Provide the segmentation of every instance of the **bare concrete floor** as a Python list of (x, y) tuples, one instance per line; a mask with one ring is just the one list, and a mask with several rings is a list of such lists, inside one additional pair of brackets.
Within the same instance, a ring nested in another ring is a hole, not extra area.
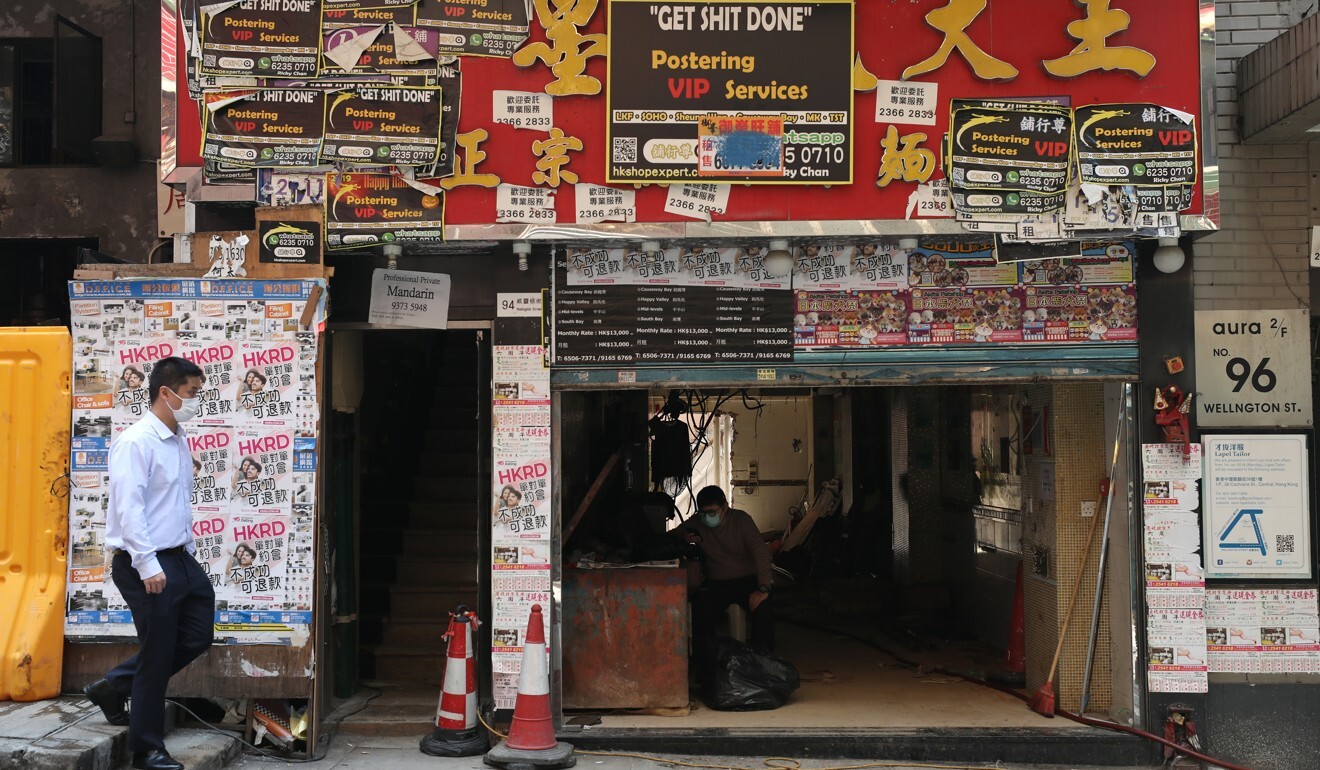
[(896, 664), (892, 657), (872, 647), (843, 636), (781, 623), (779, 627), (779, 654), (795, 664), (803, 684), (786, 705), (774, 711), (724, 712), (707, 709), (695, 695), (691, 715), (680, 717), (604, 714), (601, 725), (589, 729), (632, 728), (772, 728), (797, 729), (820, 728), (1011, 728), (1036, 727), (1089, 729), (1063, 718), (1047, 719), (1030, 710), (1023, 701), (995, 690), (942, 674), (922, 674)]

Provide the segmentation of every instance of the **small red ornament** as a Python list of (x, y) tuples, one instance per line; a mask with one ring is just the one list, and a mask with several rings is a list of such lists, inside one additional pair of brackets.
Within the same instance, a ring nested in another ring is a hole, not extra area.
[(1171, 385), (1162, 391), (1157, 388), (1154, 406), (1157, 411), (1155, 418), (1156, 423), (1161, 426), (1165, 443), (1183, 443), (1185, 455), (1190, 455), (1190, 437), (1189, 418), (1193, 396), (1186, 395), (1175, 385)]

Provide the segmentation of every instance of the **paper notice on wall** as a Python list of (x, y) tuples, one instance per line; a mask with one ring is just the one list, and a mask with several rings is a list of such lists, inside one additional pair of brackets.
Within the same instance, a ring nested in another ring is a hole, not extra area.
[(1205, 632), (1205, 574), (1200, 550), (1199, 483), (1201, 472), (1199, 452), (1184, 456), (1182, 445), (1146, 444), (1143, 448), (1145, 477), (1142, 486), (1144, 543), (1143, 547), (1148, 633), (1148, 682), (1152, 692), (1205, 692), (1207, 688), (1208, 657), (1203, 637)]
[(909, 198), (906, 216), (909, 220), (915, 216), (931, 218), (950, 218), (954, 216), (950, 187), (947, 180), (941, 179), (919, 184)]
[(109, 502), (108, 485), (98, 483), (94, 488), (71, 488), (70, 493), (70, 510), (76, 527), (84, 534), (69, 545), (70, 581), (82, 584), (101, 583), (107, 575), (106, 565), (109, 557), (106, 551), (104, 518)]
[(727, 211), (731, 185), (723, 184), (671, 184), (668, 188), (664, 211), (668, 213), (707, 221), (711, 221), (712, 215), (722, 215)]
[(1168, 511), (1145, 520), (1145, 560), (1147, 605), (1153, 610), (1200, 608), (1204, 606), (1205, 578), (1198, 549), (1200, 532), (1197, 523), (1197, 516), (1194, 512)]
[(237, 421), (241, 423), (293, 423), (297, 394), (297, 368), (300, 348), (293, 342), (247, 342), (238, 345), (235, 372), (240, 378), (237, 388), (236, 405)]
[(522, 186), (500, 183), (496, 191), (496, 221), (502, 223), (552, 224), (558, 220), (555, 208), (555, 190), (546, 188)]
[(1313, 588), (1292, 589), (1232, 589), (1207, 591), (1206, 604), (1206, 632), (1210, 671), (1230, 673), (1320, 673), (1320, 619), (1317, 615), (1317, 591)]
[[(193, 477), (190, 500), (198, 562), (210, 570), (217, 590), (216, 635), (217, 643), (305, 643), (311, 608), (312, 538), (316, 480), (316, 331), (292, 331), (316, 282), (154, 279), (147, 281), (74, 282), (70, 286), (71, 327), (75, 335), (69, 543), (70, 561), (66, 632), (72, 637), (133, 636), (132, 618), (114, 584), (104, 537), (108, 510), (107, 458), (111, 436), (136, 423), (147, 410), (147, 384), (155, 362), (167, 356), (184, 356), (201, 367), (205, 376), (199, 417), (184, 427)], [(230, 534), (236, 515), (288, 521), (289, 497), (299, 488), (304, 582), (297, 597), (269, 578), (281, 574), (280, 561), (293, 542), (280, 546), (276, 527), (247, 530), (275, 543), (257, 546), (257, 559), (270, 565), (261, 576), (254, 573), (253, 594), (243, 605), (262, 609), (237, 609), (220, 581), (237, 545)], [(306, 433), (296, 439), (278, 404), (292, 401), (285, 377), (309, 398)], [(244, 395), (267, 402), (277, 419), (251, 420), (239, 411)], [(235, 488), (241, 483), (245, 499), (235, 499)], [(239, 474), (242, 459), (252, 459)]]
[(223, 557), (222, 593), (229, 603), (228, 609), (247, 610), (284, 609), (289, 527), (289, 517), (259, 515), (231, 514), (228, 544)]
[(632, 223), (636, 221), (636, 191), (605, 186), (581, 183), (574, 185), (576, 216), (576, 222), (580, 224), (597, 223), (611, 221)]
[(1147, 481), (1143, 486), (1143, 507), (1147, 514), (1163, 510), (1191, 511), (1200, 508), (1200, 496), (1199, 481), (1192, 479), (1174, 479), (1168, 480)]
[(172, 340), (163, 339), (155, 340), (139, 339), (130, 341), (120, 340), (114, 345), (116, 368), (113, 373), (117, 376), (113, 412), (113, 425), (116, 434), (139, 420), (150, 408), (148, 385), (150, 375), (156, 363), (163, 358), (179, 355), (182, 343)]
[(518, 675), (526, 632), (532, 605), (542, 606), (547, 641), (551, 638), (548, 625), (552, 606), (551, 536), (552, 510), (549, 371), (545, 366), (545, 348), (539, 344), (495, 345), (493, 351), (492, 423), (493, 427), (491, 589), (492, 593), (491, 656), (497, 708), (511, 708), (517, 691), (503, 687), (502, 678)]
[(545, 93), (502, 90), (493, 90), (492, 95), (492, 118), (493, 122), (519, 128), (549, 131), (554, 125), (554, 101), (552, 95)]
[(249, 515), (289, 515), (292, 501), (292, 475), (294, 470), (293, 443), (290, 428), (279, 425), (252, 425), (235, 430), (235, 445), (231, 457), (231, 511)]
[(1193, 479), (1198, 480), (1202, 478), (1201, 446), (1197, 443), (1192, 445), (1156, 443), (1142, 445), (1143, 473), (1145, 481), (1154, 481), (1174, 479)]
[(233, 428), (226, 426), (200, 425), (187, 432), (187, 441), (192, 457), (194, 478), (191, 502), (194, 520), (228, 512), (231, 504), (233, 470), (231, 453), (235, 440)]
[(1198, 608), (1153, 612), (1148, 616), (1147, 637), (1148, 650), (1147, 673), (1149, 689), (1153, 692), (1206, 692), (1208, 688), (1207, 650), (1204, 636), (1205, 622), (1204, 612)]
[(880, 80), (875, 90), (876, 96), (875, 122), (902, 125), (918, 125), (935, 126), (938, 106), (938, 83)]
[(237, 417), (239, 377), (236, 371), (237, 363), (236, 359), (237, 349), (233, 343), (223, 340), (193, 340), (182, 343), (180, 353), (183, 357), (194, 362), (202, 369), (205, 380), (202, 389), (198, 394), (200, 400), (200, 410), (196, 419), (196, 423), (223, 424), (232, 425)]

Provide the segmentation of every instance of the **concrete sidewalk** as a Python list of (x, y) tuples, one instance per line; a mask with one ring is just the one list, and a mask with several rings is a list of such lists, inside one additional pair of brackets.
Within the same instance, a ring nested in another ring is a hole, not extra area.
[[(267, 770), (273, 768), (305, 768), (309, 770), (365, 770), (378, 768), (392, 770), (487, 770), (481, 756), (454, 759), (432, 757), (421, 753), (418, 747), (419, 737), (376, 737), (339, 735), (333, 738), (320, 761), (297, 764), (245, 755), (232, 766), (246, 770)], [(728, 766), (753, 770), (771, 770), (759, 757), (658, 756), (653, 760), (617, 755), (599, 755), (578, 752), (577, 767), (583, 770), (660, 770), (664, 768), (683, 768), (675, 762)], [(925, 768), (964, 768), (1008, 770), (1151, 770), (1148, 768), (1097, 768), (1074, 765), (1014, 765), (938, 763), (918, 764), (887, 763), (871, 759), (839, 760), (804, 760), (797, 760), (802, 770), (829, 770), (846, 766), (871, 765), (898, 770), (919, 770)], [(788, 770), (795, 766), (780, 764), (780, 770)]]
[[(116, 770), (129, 767), (127, 728), (107, 725), (100, 711), (82, 696), (63, 696), (56, 699), (27, 703), (0, 702), (0, 770)], [(238, 756), (240, 745), (236, 738), (203, 728), (173, 727), (177, 708), (167, 703), (167, 749), (190, 770), (217, 770), (226, 766)]]

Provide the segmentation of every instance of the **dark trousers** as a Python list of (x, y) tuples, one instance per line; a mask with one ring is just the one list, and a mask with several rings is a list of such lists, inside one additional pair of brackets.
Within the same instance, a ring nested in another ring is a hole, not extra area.
[(194, 557), (181, 550), (158, 553), (158, 560), (167, 580), (162, 593), (149, 595), (127, 552), (116, 553), (113, 563), (113, 579), (129, 606), (140, 643), (138, 653), (119, 664), (106, 675), (107, 682), (119, 693), (131, 697), (129, 748), (135, 752), (164, 749), (165, 695), (169, 679), (209, 648), (213, 640), (215, 596), (211, 583)]
[(758, 587), (756, 576), (727, 580), (706, 580), (701, 587), (693, 596), (692, 602), (693, 614), (693, 636), (696, 641), (713, 637), (720, 617), (725, 613), (729, 605), (736, 604), (748, 610), (749, 644), (767, 651), (773, 651), (775, 643), (775, 624), (773, 602), (769, 597), (760, 604), (756, 611), (750, 611), (748, 598)]

